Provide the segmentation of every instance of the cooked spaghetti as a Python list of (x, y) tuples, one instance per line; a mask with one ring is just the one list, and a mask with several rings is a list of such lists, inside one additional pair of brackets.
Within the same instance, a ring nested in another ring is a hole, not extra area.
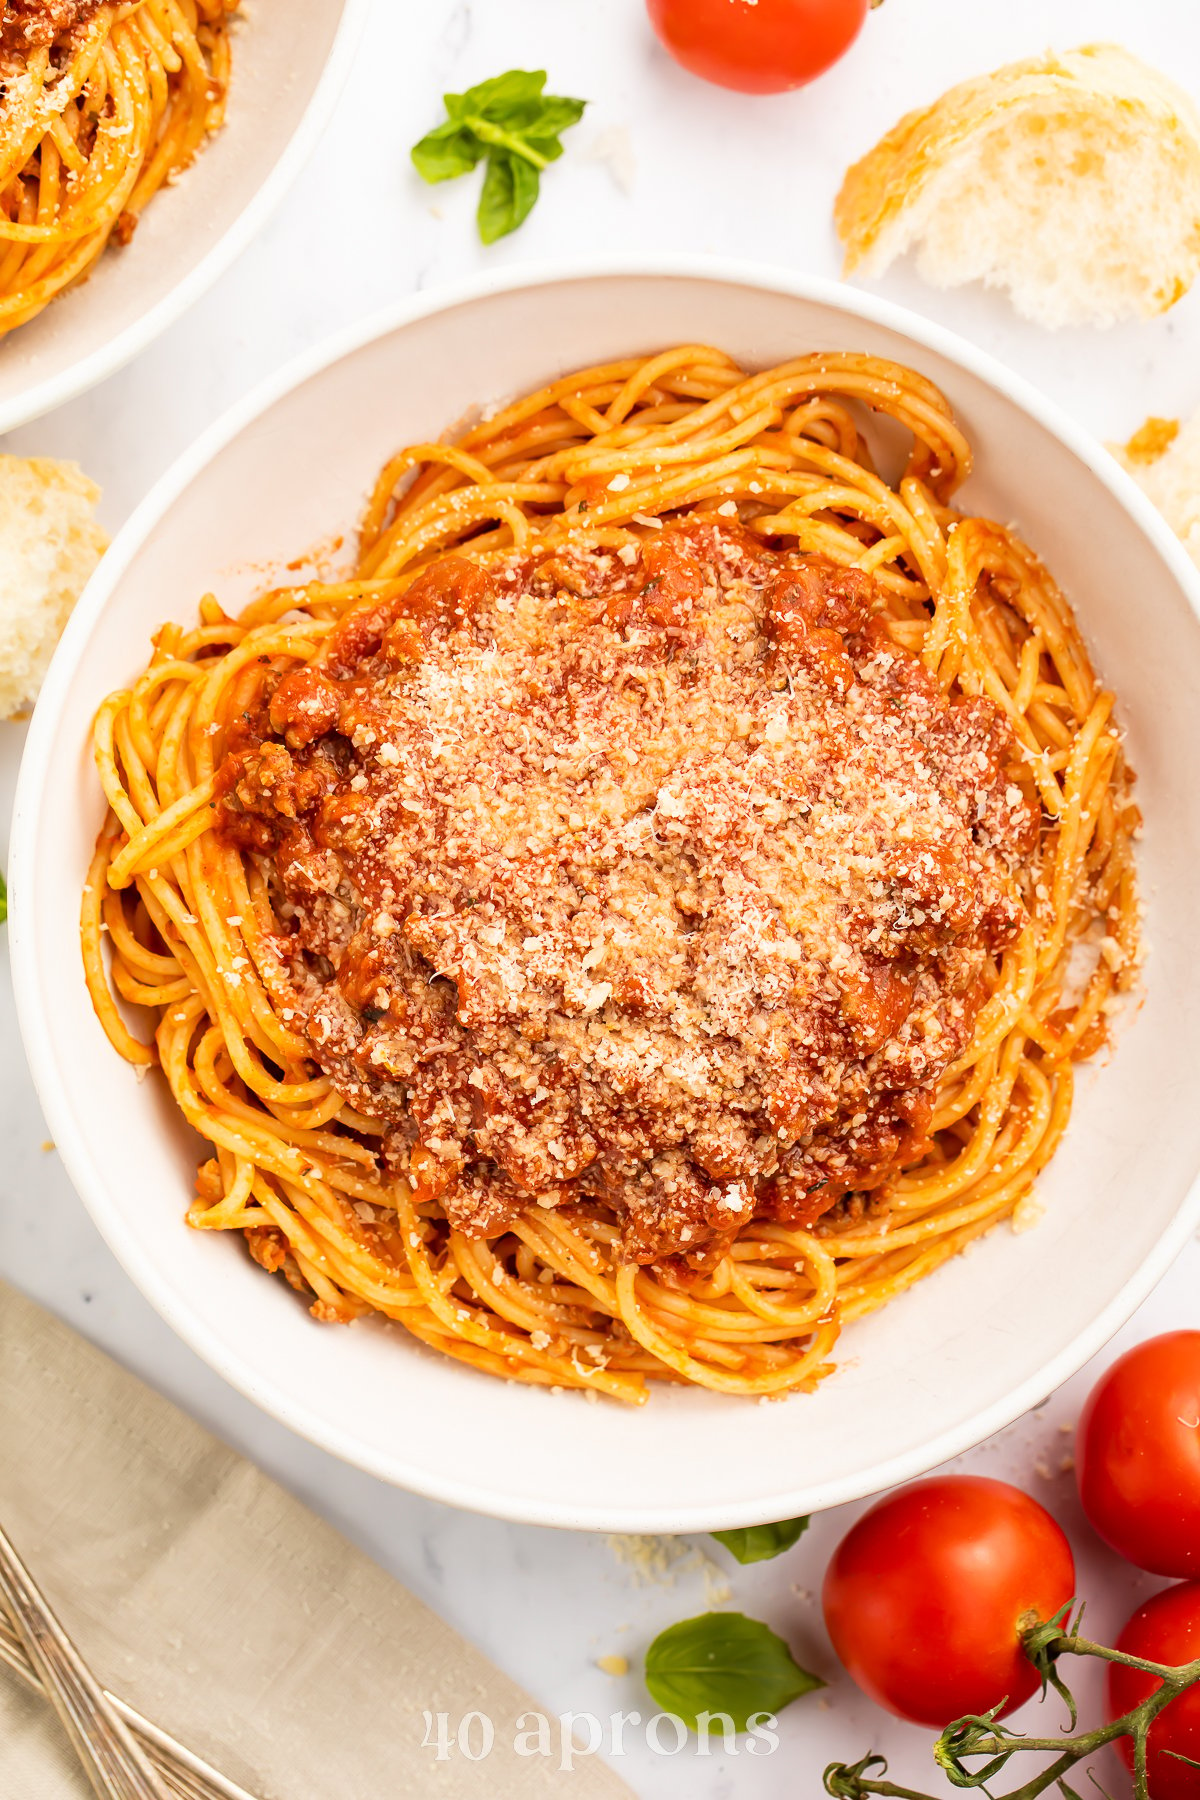
[[(352, 577), (272, 590), (232, 618), (210, 594), (195, 626), (165, 625), (147, 671), (100, 709), (94, 744), (109, 807), (83, 901), (84, 956), (92, 1000), (113, 1044), (136, 1066), (158, 1063), (182, 1112), (215, 1152), (200, 1168), (191, 1225), (244, 1232), (258, 1262), (285, 1275), (327, 1322), (382, 1313), (437, 1349), (505, 1378), (642, 1399), (652, 1376), (757, 1396), (810, 1387), (826, 1373), (837, 1334), (1016, 1212), (1068, 1125), (1074, 1063), (1097, 1048), (1138, 957), (1133, 805), (1110, 693), (1099, 687), (1067, 602), (1042, 564), (1007, 528), (953, 510), (971, 455), (942, 395), (918, 373), (862, 355), (816, 354), (752, 375), (712, 348), (688, 346), (569, 375), (444, 443), (406, 449), (384, 469), (367, 509)], [(912, 451), (894, 486), (879, 472), (865, 432), (870, 411), (906, 428)], [(117, 1001), (152, 1009), (153, 1042), (132, 1035)]]
[(88, 273), (111, 240), (128, 244), (144, 207), (161, 187), (174, 181), (223, 118), (230, 63), (229, 18), (239, 0), (8, 0), (0, 6), (0, 335), (32, 319), (59, 292)]

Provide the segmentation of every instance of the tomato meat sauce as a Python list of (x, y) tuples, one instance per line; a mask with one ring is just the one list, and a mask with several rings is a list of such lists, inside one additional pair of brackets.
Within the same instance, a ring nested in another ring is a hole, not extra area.
[(290, 1021), (350, 1103), (383, 1124), (388, 1168), (413, 1173), (464, 1233), (493, 1234), (526, 1207), (601, 1201), (615, 1212), (626, 1258), (703, 1266), (753, 1217), (831, 1230), (854, 1207), (886, 1205), (886, 1179), (925, 1150), (935, 1088), (970, 1039), (994, 958), (1026, 920), (1016, 878), (1036, 839), (1038, 818), (1000, 710), (985, 698), (947, 699), (917, 657), (893, 642), (874, 581), (816, 556), (777, 552), (711, 513), (683, 518), (616, 548), (566, 548), (481, 565), (450, 555), (422, 570), (403, 593), (361, 606), (339, 624), (309, 667), (263, 671), (261, 692), (230, 739), (219, 780), (219, 832), (262, 867), (280, 926), (275, 943), (294, 991)]
[(104, 0), (8, 0), (0, 9), (0, 72), (7, 73), (22, 67), (30, 51), (52, 45), (64, 34), (83, 24), (99, 10)]

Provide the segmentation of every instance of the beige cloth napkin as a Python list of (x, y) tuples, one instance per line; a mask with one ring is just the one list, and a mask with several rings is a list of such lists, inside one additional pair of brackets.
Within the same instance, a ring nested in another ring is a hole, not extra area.
[[(629, 1800), (629, 1788), (593, 1756), (564, 1773), (557, 1757), (516, 1755), (513, 1722), (537, 1704), (374, 1563), (247, 1462), (56, 1319), (0, 1283), (0, 1519), (73, 1638), (104, 1685), (262, 1800), (400, 1800), (416, 1794), (468, 1800), (529, 1800), (566, 1793), (574, 1800)], [(0, 1795), (18, 1800), (92, 1800), (50, 1708), (0, 1668)], [(440, 1764), (422, 1743), (422, 1709), (448, 1712), (455, 1722), (474, 1708), (496, 1721), (495, 1748), (477, 1763), (456, 1754)]]

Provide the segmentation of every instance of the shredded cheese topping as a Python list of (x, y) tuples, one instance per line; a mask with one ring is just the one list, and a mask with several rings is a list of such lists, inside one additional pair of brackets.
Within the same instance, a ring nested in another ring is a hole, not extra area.
[(990, 953), (1013, 939), (1025, 916), (1015, 876), (1035, 840), (1037, 816), (1001, 711), (985, 699), (947, 699), (919, 660), (892, 640), (870, 578), (807, 555), (770, 553), (737, 525), (707, 513), (606, 549), (508, 558), (485, 569), (458, 556), (430, 565), (396, 603), (349, 614), (314, 665), (286, 677), (233, 746), (220, 777), (223, 832), (260, 857), (290, 936), (279, 936), (312, 1054), (357, 1109), (386, 1123), (391, 1166), (414, 1171), (465, 1233), (493, 1233), (520, 1209), (601, 1197), (620, 1215), (625, 1255), (645, 1262), (712, 1252), (755, 1215), (806, 1224), (921, 1154), (935, 1084), (970, 1039)]

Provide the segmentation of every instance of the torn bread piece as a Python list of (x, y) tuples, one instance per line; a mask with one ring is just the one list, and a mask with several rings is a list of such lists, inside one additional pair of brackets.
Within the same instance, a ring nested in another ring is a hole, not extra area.
[(35, 700), (55, 646), (76, 601), (109, 541), (94, 517), (101, 490), (73, 463), (0, 454), (0, 718), (8, 718)]
[(835, 206), (835, 224), (846, 249), (845, 272), (875, 277), (910, 250), (924, 279), (943, 288), (975, 281), (1007, 289), (1019, 313), (1044, 326), (1102, 325), (1163, 312), (1186, 292), (1200, 270), (1200, 113), (1189, 97), (1163, 76), (1118, 46), (1101, 44), (1015, 63), (952, 88), (930, 107), (908, 114), (848, 172)]
[(1181, 540), (1192, 560), (1200, 567), (1200, 413), (1182, 426), (1176, 420), (1149, 417), (1125, 446), (1109, 446), (1123, 466), (1133, 476)]

